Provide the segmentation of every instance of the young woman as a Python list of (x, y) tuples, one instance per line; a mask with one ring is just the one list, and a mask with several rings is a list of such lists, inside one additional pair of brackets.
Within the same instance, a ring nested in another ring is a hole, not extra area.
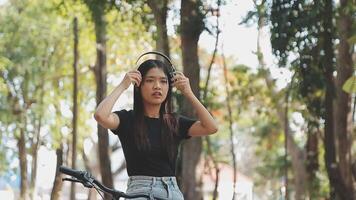
[[(180, 200), (184, 199), (182, 194), (179, 189), (175, 177), (175, 167), (178, 149), (180, 142), (193, 136), (204, 136), (217, 132), (217, 124), (213, 118), (192, 92), (188, 78), (184, 76), (182, 72), (178, 72), (170, 79), (167, 67), (164, 63), (158, 60), (146, 60), (135, 70), (129, 71), (125, 76), (121, 83), (100, 103), (94, 115), (95, 118), (100, 125), (108, 129), (118, 136), (122, 145), (125, 158), (127, 165), (127, 172), (129, 176), (127, 194), (149, 194), (153, 200), (154, 197), (165, 198), (175, 200)], [(174, 114), (171, 100), (172, 92), (172, 87), (176, 87), (192, 105), (199, 120), (194, 120), (183, 116)], [(123, 110), (112, 112), (113, 106), (123, 92), (129, 87), (131, 83), (134, 84), (134, 106), (133, 110)]]

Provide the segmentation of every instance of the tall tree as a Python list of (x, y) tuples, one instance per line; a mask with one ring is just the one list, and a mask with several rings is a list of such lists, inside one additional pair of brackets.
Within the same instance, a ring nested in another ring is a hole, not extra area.
[[(223, 68), (225, 84), (226, 101), (228, 114), (227, 116), (229, 123), (228, 128), (229, 126), (230, 140), (230, 149), (232, 157), (233, 173), (233, 191), (237, 190), (236, 189), (237, 179), (237, 174), (236, 159), (235, 150), (233, 124), (232, 110), (231, 101), (230, 87), (228, 79), (228, 71), (225, 57), (223, 53), (222, 52), (223, 64)], [(233, 193), (232, 200), (234, 200), (236, 195), (234, 191)]]
[(25, 129), (25, 128), (27, 124), (26, 118), (23, 116), (26, 114), (22, 113), (25, 111), (22, 111), (20, 116), (22, 125), (24, 126), (19, 129), (19, 134), (20, 134), (17, 138), (17, 143), (19, 152), (20, 170), (21, 183), (20, 188), (20, 198), (21, 200), (25, 200), (28, 198), (27, 195), (28, 185), (27, 180), (28, 176), (27, 167), (26, 148)]
[[(339, 56), (346, 56), (341, 68), (339, 59), (338, 70), (338, 74), (335, 83), (335, 49), (334, 38), (336, 37), (334, 19), (335, 6), (331, 0), (320, 2), (313, 2), (300, 0), (295, 2), (273, 1), (273, 8), (276, 13), (280, 13), (272, 21), (272, 46), (275, 54), (279, 56), (283, 63), (287, 58), (289, 52), (295, 52), (296, 48), (299, 54), (293, 63), (296, 64), (295, 70), (301, 79), (299, 86), (301, 94), (305, 100), (308, 110), (313, 113), (313, 117), (317, 122), (324, 120), (324, 133), (325, 163), (330, 183), (330, 199), (354, 199), (353, 185), (351, 175), (350, 148), (348, 130), (352, 124), (348, 117), (350, 110), (349, 102), (350, 98), (341, 91), (341, 85), (350, 75), (350, 60), (345, 52), (349, 51), (346, 42), (346, 35), (349, 35), (347, 21), (349, 16), (345, 13), (347, 2), (340, 2), (343, 8), (340, 12), (339, 27), (340, 41), (343, 40), (339, 47)], [(282, 15), (286, 16), (283, 18), (279, 17)]]
[[(285, 162), (285, 175), (286, 199), (289, 199), (288, 168), (289, 164), (287, 159), (290, 155), (294, 177), (293, 175), (293, 184), (295, 191), (295, 199), (303, 199), (306, 195), (307, 176), (306, 167), (304, 166), (306, 155), (305, 150), (299, 147), (293, 135), (289, 121), (289, 102), (288, 104), (289, 94), (291, 89), (289, 87), (285, 90), (278, 91), (275, 83), (269, 70), (265, 60), (265, 56), (262, 47), (262, 43), (264, 35), (264, 30), (268, 24), (269, 18), (279, 17), (281, 13), (273, 14), (277, 13), (273, 11), (270, 17), (269, 2), (265, 0), (259, 1), (253, 0), (255, 8), (255, 10), (249, 12), (243, 23), (248, 23), (251, 21), (256, 21), (258, 30), (257, 41), (257, 49), (256, 54), (259, 66), (259, 71), (264, 77), (266, 85), (272, 97), (274, 97), (274, 108), (277, 112), (279, 127), (284, 130), (285, 142), (285, 149), (286, 153)], [(286, 98), (278, 98), (285, 94)], [(287, 20), (284, 17), (283, 20)]]
[(168, 4), (168, 0), (148, 0), (147, 2), (149, 6), (153, 12), (157, 31), (155, 41), (156, 39), (156, 50), (162, 52), (169, 57), (170, 56), (169, 43), (167, 29), (167, 23), (166, 25), (167, 18)]
[[(208, 68), (207, 76), (202, 94), (202, 99), (203, 104), (207, 107), (210, 102), (208, 103), (209, 99), (208, 98), (208, 91), (212, 69), (212, 67), (215, 62), (216, 56), (218, 49), (219, 40), (219, 36), (221, 32), (219, 25), (221, 0), (217, 0), (217, 7), (215, 8), (212, 7), (210, 10), (212, 14), (212, 15), (216, 17), (215, 32), (216, 30), (215, 36), (211, 31), (211, 33), (215, 38), (215, 44), (213, 54), (209, 63)], [(214, 153), (212, 149), (212, 143), (209, 137), (205, 137), (207, 154), (205, 161), (207, 163), (211, 160), (212, 162), (215, 174), (215, 182), (212, 200), (216, 200), (218, 197), (218, 191), (219, 177), (220, 169), (219, 164), (217, 160), (217, 156)], [(235, 153), (236, 152), (232, 151), (233, 162), (234, 168), (234, 184), (235, 182), (236, 167), (235, 162)], [(209, 164), (205, 165), (209, 167)], [(224, 67), (225, 65), (225, 61), (224, 63)], [(232, 125), (231, 122), (230, 125)]]
[[(325, 134), (324, 138), (325, 152), (325, 162), (329, 178), (330, 184), (330, 199), (348, 199), (346, 191), (343, 195), (342, 193), (338, 194), (345, 186), (342, 181), (342, 178), (340, 173), (340, 169), (337, 163), (337, 153), (336, 142), (337, 138), (334, 131), (335, 123), (334, 125), (335, 116), (334, 114), (335, 112), (333, 104), (335, 92), (334, 79), (333, 75), (334, 71), (334, 63), (333, 59), (334, 57), (333, 45), (334, 29), (332, 21), (333, 19), (333, 4), (331, 0), (327, 0), (323, 6), (322, 13), (325, 18), (322, 23), (324, 31), (321, 32), (322, 42), (322, 48), (325, 52), (325, 56), (322, 60), (322, 64), (324, 65), (325, 69), (324, 74), (326, 81), (325, 108)], [(346, 198), (341, 198), (342, 195)]]
[[(77, 128), (78, 122), (77, 124), (78, 118), (78, 65), (78, 39), (78, 19), (75, 17), (73, 20), (73, 33), (74, 37), (73, 46), (73, 84), (73, 109), (72, 128), (73, 126), (72, 135), (72, 159), (71, 163), (73, 169), (76, 169), (77, 151)], [(75, 183), (72, 182), (71, 185), (70, 200), (75, 200)]]
[(63, 145), (61, 144), (56, 150), (56, 168), (55, 177), (51, 193), (51, 200), (59, 200), (60, 198), (60, 193), (62, 186), (63, 183), (62, 178), (62, 174), (58, 171), (59, 167), (63, 165)]
[[(42, 124), (42, 120), (45, 120), (43, 112), (43, 99), (46, 82), (43, 81), (48, 75), (46, 71), (52, 63), (51, 62), (52, 56), (55, 51), (54, 45), (58, 32), (49, 33), (44, 31), (51, 30), (57, 24), (52, 21), (53, 17), (48, 10), (48, 4), (36, 1), (14, 1), (1, 8), (1, 19), (0, 31), (3, 36), (0, 43), (1, 47), (0, 53), (1, 57), (9, 60), (9, 64), (1, 66), (0, 75), (5, 84), (7, 93), (8, 107), (9, 115), (12, 120), (10, 124), (16, 128), (8, 136), (17, 140), (18, 148), (19, 168), (21, 181), (20, 188), (20, 199), (27, 199), (30, 192), (33, 193), (36, 180), (37, 160), (37, 150), (40, 144), (39, 136)], [(29, 167), (28, 156), (32, 156), (31, 171), (29, 171)], [(32, 152), (28, 151), (28, 146), (31, 146)], [(29, 177), (31, 181), (30, 184), (31, 190), (29, 191)], [(38, 20), (39, 15), (42, 20)]]
[(356, 11), (355, 8), (354, 1), (346, 0), (340, 0), (340, 5), (337, 11), (338, 15), (337, 26), (337, 35), (340, 41), (338, 46), (337, 63), (336, 69), (337, 73), (335, 84), (336, 95), (334, 107), (335, 105), (335, 134), (338, 138), (338, 150), (339, 164), (341, 176), (346, 187), (340, 192), (346, 192), (351, 200), (356, 197), (354, 186), (355, 182), (352, 175), (351, 164), (352, 164), (351, 155), (351, 150), (353, 127), (351, 101), (351, 94), (347, 93), (343, 90), (343, 84), (354, 74), (354, 69), (352, 57), (353, 49), (348, 41), (352, 34), (352, 15)]
[[(180, 28), (181, 42), (183, 66), (183, 72), (190, 80), (193, 93), (199, 98), (200, 94), (199, 93), (200, 90), (199, 85), (200, 77), (199, 75), (200, 69), (198, 53), (198, 41), (200, 35), (204, 29), (204, 15), (201, 10), (202, 2), (194, 0), (181, 0), (181, 21)], [(199, 161), (202, 148), (202, 139), (199, 137), (195, 138), (192, 138), (183, 144), (182, 151), (181, 182), (181, 186), (185, 199), (190, 200), (195, 200), (202, 199), (201, 186), (197, 182), (196, 167)], [(188, 102), (185, 102), (183, 108), (183, 113), (190, 117), (194, 116), (193, 110), (191, 106)]]
[[(106, 79), (107, 75), (106, 56), (106, 25), (105, 13), (107, 5), (107, 2), (99, 0), (84, 0), (90, 11), (94, 24), (96, 40), (96, 63), (93, 69), (95, 77), (96, 83), (96, 100), (97, 106), (104, 99), (106, 95), (107, 85)], [(100, 168), (101, 176), (103, 184), (109, 187), (113, 187), (113, 183), (111, 167), (111, 163), (109, 155), (109, 147), (108, 130), (97, 124), (98, 132), (98, 140)], [(107, 194), (105, 198), (110, 198)]]

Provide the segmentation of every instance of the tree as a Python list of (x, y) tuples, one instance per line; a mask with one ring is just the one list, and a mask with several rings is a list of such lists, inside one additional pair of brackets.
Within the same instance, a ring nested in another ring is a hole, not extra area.
[[(204, 16), (201, 10), (202, 3), (201, 1), (187, 0), (183, 0), (181, 3), (181, 22), (180, 27), (181, 43), (183, 66), (183, 72), (189, 79), (193, 93), (199, 98), (199, 81), (200, 83), (199, 73), (200, 69), (198, 55), (198, 41), (200, 35), (204, 29), (204, 21), (203, 23)], [(189, 200), (198, 199), (202, 199), (201, 188), (196, 179), (196, 167), (199, 161), (202, 148), (202, 139), (198, 137), (196, 138), (192, 138), (183, 144), (182, 149), (182, 160), (181, 175), (181, 186), (185, 199)], [(183, 108), (183, 114), (192, 117), (194, 116), (193, 109), (189, 103), (185, 102)]]
[(335, 104), (333, 105), (335, 108), (335, 134), (338, 138), (338, 150), (339, 164), (341, 176), (345, 186), (346, 187), (337, 193), (347, 192), (349, 200), (356, 197), (355, 190), (353, 186), (355, 182), (353, 178), (351, 164), (352, 166), (351, 149), (353, 129), (351, 101), (351, 95), (343, 90), (344, 83), (353, 75), (354, 71), (352, 56), (353, 49), (348, 41), (352, 34), (352, 14), (356, 11), (354, 2), (347, 0), (341, 0), (338, 10), (337, 32), (340, 42), (338, 46), (337, 62), (337, 66), (336, 68), (337, 74), (335, 82)]
[[(78, 21), (76, 17), (73, 20), (73, 33), (74, 37), (73, 58), (73, 88), (73, 111), (72, 124), (73, 128), (72, 135), (72, 160), (71, 164), (73, 169), (76, 169), (77, 151), (77, 130), (78, 122), (77, 124), (78, 118), (78, 55), (79, 57), (78, 48)], [(75, 199), (75, 183), (71, 182), (71, 189), (70, 198), (73, 200)]]
[(157, 30), (156, 41), (156, 49), (161, 52), (162, 52), (169, 57), (170, 57), (169, 43), (167, 29), (167, 23), (166, 25), (167, 18), (168, 4), (168, 0), (148, 0), (147, 3), (151, 9), (154, 15), (155, 22)]
[[(5, 126), (12, 126), (16, 128), (6, 136), (17, 140), (20, 167), (19, 168), (21, 180), (20, 199), (27, 199), (29, 195), (33, 195), (36, 181), (37, 159), (37, 150), (43, 139), (39, 137), (42, 127), (47, 121), (44, 113), (45, 91), (48, 86), (46, 79), (50, 76), (47, 70), (51, 68), (56, 49), (56, 45), (59, 40), (58, 37), (62, 32), (55, 31), (47, 34), (46, 30), (55, 30), (54, 16), (50, 14), (49, 4), (44, 3), (23, 1), (24, 2), (14, 2), (1, 9), (2, 20), (1, 23), (1, 31), (4, 37), (1, 38), (1, 50), (0, 52), (1, 58), (10, 61), (1, 66), (1, 78), (6, 87), (5, 94), (8, 98), (6, 111), (8, 112)], [(28, 166), (29, 164), (27, 157), (31, 156), (32, 161), (30, 171)], [(36, 18), (46, 16), (40, 21)]]
[[(336, 86), (334, 74), (335, 70), (334, 38), (336, 38), (334, 20), (334, 6), (332, 1), (317, 2), (301, 1), (297, 1), (290, 3), (279, 1), (274, 1), (273, 5), (273, 9), (276, 13), (276, 18), (272, 19), (272, 44), (274, 52), (284, 63), (289, 53), (298, 51), (299, 55), (294, 62), (295, 70), (301, 79), (300, 90), (308, 109), (313, 115), (314, 120), (309, 123), (324, 121), (324, 135), (325, 163), (330, 183), (330, 198), (335, 199), (353, 199), (354, 193), (351, 178), (351, 167), (349, 159), (350, 145), (344, 141), (350, 137), (347, 132), (351, 125), (346, 116), (350, 114), (350, 107), (347, 98), (341, 91), (341, 82), (345, 82), (345, 77), (350, 77), (350, 68), (348, 63), (342, 67), (338, 66), (338, 73), (337, 82)], [(343, 38), (339, 38), (344, 41), (347, 34), (347, 25), (339, 30)], [(348, 17), (346, 13), (340, 13), (340, 22), (345, 25)], [(341, 55), (345, 55), (343, 52), (347, 47), (346, 43), (342, 42), (339, 48)], [(343, 8), (348, 3), (342, 2)], [(344, 120), (338, 124), (338, 120)], [(348, 60), (347, 55), (344, 59)], [(342, 101), (343, 106), (339, 105)], [(284, 18), (280, 17), (283, 14)]]
[[(104, 99), (106, 95), (107, 85), (106, 79), (107, 75), (106, 62), (106, 25), (105, 12), (107, 7), (107, 3), (99, 0), (85, 0), (84, 2), (88, 7), (91, 13), (92, 19), (94, 23), (95, 32), (96, 40), (96, 51), (97, 55), (96, 59), (96, 63), (93, 69), (95, 77), (96, 83), (96, 100), (97, 106)], [(99, 152), (100, 168), (101, 176), (103, 184), (109, 187), (113, 187), (113, 183), (111, 167), (111, 163), (109, 155), (109, 148), (108, 131), (104, 128), (98, 124), (98, 132)], [(106, 198), (109, 198), (109, 196), (105, 194)]]

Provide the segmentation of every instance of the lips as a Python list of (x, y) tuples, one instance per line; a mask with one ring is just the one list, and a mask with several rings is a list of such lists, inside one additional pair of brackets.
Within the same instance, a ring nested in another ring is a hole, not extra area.
[(162, 95), (162, 93), (160, 92), (156, 92), (152, 93), (152, 96), (159, 97), (163, 96)]

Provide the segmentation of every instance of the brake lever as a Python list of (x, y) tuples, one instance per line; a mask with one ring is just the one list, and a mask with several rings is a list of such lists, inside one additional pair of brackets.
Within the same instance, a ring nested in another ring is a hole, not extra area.
[(79, 183), (81, 183), (83, 182), (79, 180), (74, 178), (62, 178), (62, 181), (67, 181)]
[(73, 182), (80, 183), (85, 187), (89, 188), (93, 188), (93, 186), (92, 182), (88, 181), (89, 182), (84, 182), (77, 179), (71, 178), (62, 178), (62, 181), (68, 181)]
[(87, 181), (84, 183), (83, 184), (85, 187), (90, 186), (90, 188), (94, 187), (94, 180), (95, 180), (92, 175), (88, 172), (85, 172), (83, 175), (83, 176)]

